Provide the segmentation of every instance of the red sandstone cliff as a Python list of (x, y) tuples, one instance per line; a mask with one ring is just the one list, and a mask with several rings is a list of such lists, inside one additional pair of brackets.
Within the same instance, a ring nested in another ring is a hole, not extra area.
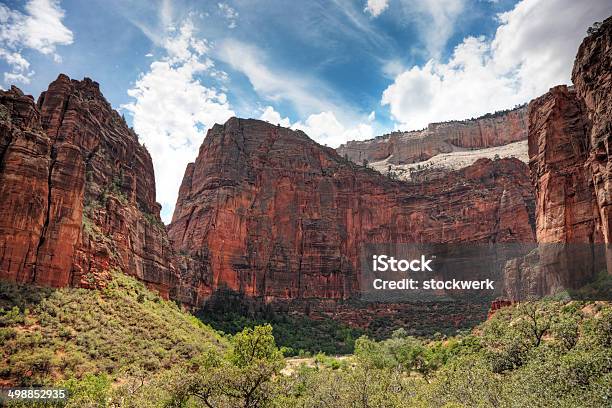
[(604, 242), (609, 246), (606, 254), (608, 272), (612, 272), (612, 257), (609, 247), (612, 232), (610, 219), (611, 187), (610, 141), (612, 134), (612, 17), (593, 28), (580, 46), (575, 62), (572, 77), (575, 87), (558, 86), (529, 104), (529, 129), (528, 134), (531, 177), (536, 191), (536, 234), (539, 248), (526, 257), (509, 262), (506, 267), (506, 294), (510, 299), (519, 300), (528, 295), (549, 295), (563, 288), (577, 287), (606, 267), (598, 257), (599, 247), (589, 245)]
[(523, 106), (509, 111), (486, 115), (476, 119), (431, 124), (425, 129), (420, 131), (396, 132), (365, 141), (351, 141), (337, 148), (339, 154), (350, 159), (356, 163), (361, 164), (364, 159), (370, 163), (388, 159), (387, 163), (398, 165), (423, 161), (441, 153), (449, 153), (454, 151), (458, 148), (486, 148), (498, 146), (527, 139), (527, 108)]
[(0, 92), (0, 215), (0, 278), (57, 287), (72, 285), (89, 287), (101, 284), (110, 269), (118, 269), (137, 277), (167, 296), (178, 283), (170, 261), (171, 251), (165, 229), (159, 217), (160, 206), (155, 201), (155, 188), (151, 158), (134, 133), (101, 94), (98, 84), (86, 78), (82, 81), (72, 80), (61, 74), (39, 98), (38, 103), (14, 87), (9, 91)]
[[(608, 246), (612, 243), (612, 220), (610, 212), (612, 211), (612, 164), (610, 158), (612, 135), (612, 16), (593, 28), (590, 33), (584, 40), (578, 50), (572, 74), (572, 79), (575, 85), (577, 93), (586, 106), (591, 128), (587, 138), (590, 147), (589, 156), (587, 162), (595, 193), (601, 231)], [(608, 271), (612, 273), (612, 251), (608, 250)]]
[(530, 172), (536, 195), (536, 236), (539, 247), (526, 257), (510, 261), (506, 266), (506, 296), (516, 301), (532, 295), (548, 295), (564, 289), (577, 287), (597, 273), (597, 261), (589, 244), (603, 242), (594, 192), (588, 169), (585, 165), (589, 152), (588, 134), (590, 125), (583, 102), (578, 98), (575, 90), (563, 85), (553, 88), (546, 94), (529, 102), (529, 140)]
[(357, 166), (341, 157), (332, 149), (318, 145), (302, 132), (274, 126), (261, 121), (231, 118), (225, 125), (215, 125), (207, 134), (196, 161), (188, 166), (181, 187), (169, 234), (176, 251), (182, 255), (181, 267), (195, 288), (197, 298), (189, 301), (197, 304), (218, 288), (225, 286), (248, 295), (276, 298), (345, 298), (355, 293), (361, 246), (365, 243), (405, 242), (531, 242), (534, 237), (532, 229), (533, 194), (526, 165), (517, 159), (482, 160), (461, 171), (450, 173), (445, 179), (421, 183), (406, 183), (392, 180), (374, 171)]
[(557, 86), (543, 96), (535, 99), (529, 105), (529, 149), (531, 178), (536, 190), (536, 240), (541, 243), (570, 242), (597, 242), (602, 240), (595, 203), (595, 197), (588, 171), (585, 167), (589, 145), (587, 136), (590, 124), (586, 115), (586, 107), (576, 95), (576, 91), (565, 86)]

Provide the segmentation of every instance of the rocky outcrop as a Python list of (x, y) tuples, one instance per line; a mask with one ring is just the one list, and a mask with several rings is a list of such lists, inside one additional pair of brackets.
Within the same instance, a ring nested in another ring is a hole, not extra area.
[(575, 288), (585, 283), (599, 271), (598, 255), (591, 244), (604, 242), (597, 210), (595, 196), (588, 169), (585, 165), (589, 152), (588, 134), (590, 127), (583, 102), (578, 98), (575, 90), (566, 86), (557, 86), (541, 97), (534, 99), (529, 105), (529, 149), (531, 178), (536, 192), (536, 238), (539, 246), (524, 258), (511, 261), (506, 265), (506, 295), (513, 300), (520, 300), (529, 296), (549, 295), (568, 288)]
[(244, 294), (268, 299), (291, 298), (346, 298), (356, 293), (361, 247), (366, 243), (405, 242), (533, 242), (533, 192), (525, 164), (515, 159), (493, 160), (481, 159), (473, 165), (434, 182), (408, 183), (393, 180), (342, 158), (332, 149), (318, 145), (303, 133), (271, 125), (261, 121), (231, 118), (225, 125), (215, 125), (208, 133), (201, 147), (196, 162), (188, 166), (182, 183), (169, 234), (177, 253), (181, 254), (182, 273), (195, 289), (196, 299), (182, 299), (191, 303), (199, 303), (217, 289), (228, 288)]
[(177, 285), (177, 278), (170, 261), (171, 250), (165, 229), (159, 216), (160, 206), (155, 201), (155, 185), (151, 158), (134, 133), (104, 98), (97, 83), (87, 78), (82, 81), (72, 80), (61, 74), (40, 97), (36, 105), (32, 97), (24, 95), (16, 88), (0, 93), (0, 245), (0, 278), (57, 287), (72, 285), (90, 287), (102, 285), (109, 270), (116, 269), (137, 277), (167, 296)]
[(602, 270), (612, 271), (612, 258), (610, 248), (611, 225), (609, 221), (611, 176), (609, 158), (610, 140), (612, 133), (612, 17), (590, 29), (579, 49), (572, 75), (575, 87), (560, 86), (552, 88), (547, 94), (532, 101), (529, 105), (529, 151), (531, 176), (536, 192), (536, 234), (538, 247), (526, 257), (509, 261), (505, 268), (506, 296), (513, 300), (520, 300), (531, 295), (548, 295), (567, 288), (576, 288), (587, 282)]
[(561, 242), (578, 243), (601, 242), (602, 236), (599, 226), (594, 192), (591, 184), (588, 169), (584, 167), (588, 156), (588, 133), (590, 124), (586, 115), (586, 108), (573, 89), (563, 86), (553, 88), (544, 96), (534, 99), (529, 105), (529, 149), (531, 178), (536, 190), (536, 235), (538, 243), (557, 243)]
[(405, 132), (396, 132), (365, 141), (352, 141), (340, 146), (337, 150), (340, 155), (361, 165), (365, 159), (368, 163), (379, 162), (385, 159), (385, 164), (400, 165), (425, 161), (441, 153), (449, 153), (459, 150), (488, 148), (507, 144), (527, 139), (527, 109), (525, 105), (512, 110), (486, 115), (476, 119), (429, 124), (425, 130)]
[(529, 102), (529, 142), (530, 172), (536, 195), (536, 238), (539, 245), (525, 257), (509, 261), (505, 268), (505, 295), (511, 300), (520, 300), (532, 296), (550, 295), (568, 288), (577, 288), (597, 274), (602, 266), (596, 244), (604, 242), (590, 171), (586, 165), (589, 153), (589, 137), (590, 123), (586, 114), (586, 108), (574, 89), (564, 85), (552, 88), (548, 93)]
[(612, 272), (612, 252), (609, 247), (612, 242), (612, 165), (610, 160), (612, 132), (612, 16), (601, 23), (597, 24), (589, 30), (589, 34), (584, 40), (579, 48), (572, 73), (572, 78), (578, 95), (582, 100), (587, 109), (587, 115), (591, 125), (587, 138), (590, 148), (587, 162), (595, 192), (600, 228), (607, 245), (608, 271)]

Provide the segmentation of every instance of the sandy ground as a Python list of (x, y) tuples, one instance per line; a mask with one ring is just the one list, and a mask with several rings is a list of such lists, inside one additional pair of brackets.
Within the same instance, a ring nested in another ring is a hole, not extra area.
[[(286, 375), (292, 375), (301, 365), (305, 365), (309, 367), (315, 367), (316, 364), (315, 357), (290, 357), (285, 359), (286, 363), (286, 367), (281, 371), (281, 374)], [(341, 355), (343, 356), (329, 356), (336, 360), (345, 360), (350, 358), (352, 356)]]

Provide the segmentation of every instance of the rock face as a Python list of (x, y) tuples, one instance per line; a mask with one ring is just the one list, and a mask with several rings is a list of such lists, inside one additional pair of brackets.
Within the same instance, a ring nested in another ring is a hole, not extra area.
[(589, 139), (590, 124), (586, 112), (586, 107), (574, 89), (564, 85), (552, 88), (548, 93), (529, 102), (529, 149), (531, 178), (536, 191), (536, 238), (539, 245), (525, 257), (509, 261), (505, 268), (505, 296), (515, 301), (531, 296), (550, 295), (567, 288), (577, 288), (589, 280), (602, 267), (592, 245), (604, 241), (590, 170), (586, 164), (589, 156)]
[[(579, 48), (572, 73), (572, 79), (575, 85), (577, 93), (586, 106), (591, 128), (587, 138), (590, 148), (587, 162), (595, 192), (600, 228), (603, 234), (605, 241), (609, 248), (612, 241), (612, 220), (611, 216), (612, 206), (612, 164), (610, 160), (612, 132), (612, 16), (602, 23), (592, 28)], [(612, 272), (612, 251), (607, 250), (608, 272)]]
[(526, 105), (512, 110), (486, 115), (477, 119), (430, 124), (426, 129), (420, 131), (402, 132), (396, 132), (365, 141), (352, 141), (340, 146), (337, 150), (340, 155), (360, 164), (365, 160), (370, 163), (385, 160), (390, 165), (400, 165), (424, 161), (436, 155), (443, 153), (449, 153), (459, 150), (488, 148), (507, 144), (527, 139), (527, 110)]
[(151, 158), (134, 133), (104, 98), (97, 83), (87, 78), (82, 81), (72, 80), (61, 74), (40, 97), (37, 103), (16, 88), (0, 93), (0, 222), (0, 278), (57, 287), (72, 285), (90, 287), (102, 285), (109, 269), (118, 269), (137, 277), (167, 296), (177, 285), (177, 278), (170, 261), (171, 251), (165, 229), (159, 217), (160, 206), (155, 201), (155, 186)]
[(531, 178), (536, 190), (536, 238), (539, 243), (578, 243), (601, 242), (602, 236), (599, 226), (594, 192), (591, 184), (588, 169), (584, 167), (588, 156), (588, 139), (589, 123), (586, 113), (586, 107), (576, 95), (576, 91), (565, 86), (557, 86), (543, 96), (533, 100), (529, 105), (529, 149)]
[(271, 125), (262, 121), (231, 118), (225, 125), (216, 125), (210, 130), (201, 147), (196, 162), (187, 166), (169, 233), (176, 251), (183, 256), (180, 264), (185, 277), (196, 290), (191, 294), (197, 298), (181, 300), (198, 304), (216, 290), (225, 287), (248, 295), (268, 298), (347, 298), (356, 292), (361, 246), (366, 243), (405, 242), (533, 242), (533, 193), (526, 165), (517, 159), (480, 160), (473, 165), (434, 182), (408, 183), (396, 181), (344, 159), (332, 149), (318, 145), (303, 133)]
[[(506, 265), (506, 296), (515, 301), (529, 295), (548, 295), (564, 288), (577, 287), (606, 267), (600, 253), (605, 252), (608, 273), (612, 271), (610, 208), (611, 167), (609, 157), (612, 132), (612, 17), (591, 29), (579, 49), (572, 76), (575, 87), (558, 86), (529, 104), (529, 150), (531, 177), (536, 190), (536, 235), (539, 248), (523, 258), (513, 260)], [(606, 249), (596, 244), (606, 243)]]

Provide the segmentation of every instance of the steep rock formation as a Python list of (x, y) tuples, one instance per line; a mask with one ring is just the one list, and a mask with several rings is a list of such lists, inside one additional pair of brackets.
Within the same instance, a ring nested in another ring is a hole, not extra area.
[[(590, 28), (578, 51), (572, 74), (574, 87), (559, 86), (529, 103), (529, 150), (531, 175), (536, 192), (536, 233), (538, 248), (525, 257), (508, 262), (505, 269), (505, 295), (513, 301), (532, 295), (547, 295), (566, 288), (575, 288), (586, 282), (602, 270), (612, 271), (610, 208), (612, 201), (610, 193), (611, 166), (609, 158), (612, 129), (612, 17)], [(597, 296), (610, 297), (605, 293), (598, 293)]]
[(390, 165), (399, 165), (424, 161), (436, 155), (463, 149), (478, 149), (499, 146), (527, 139), (527, 108), (523, 106), (512, 110), (494, 114), (489, 114), (476, 119), (431, 124), (425, 129), (420, 131), (396, 132), (365, 141), (352, 141), (340, 146), (337, 150), (340, 155), (360, 164), (366, 159), (369, 163), (385, 160)]
[(612, 164), (610, 160), (612, 132), (612, 17), (608, 17), (604, 22), (593, 27), (579, 48), (572, 73), (572, 79), (575, 85), (577, 93), (587, 107), (587, 114), (592, 126), (588, 138), (590, 149), (588, 160), (588, 165), (594, 187), (601, 231), (608, 246), (607, 256), (608, 260), (608, 271), (612, 273), (612, 252), (609, 247), (612, 242), (612, 220), (611, 216), (612, 206)]
[(195, 299), (182, 299), (191, 303), (199, 303), (218, 288), (226, 287), (248, 295), (272, 298), (347, 298), (357, 292), (360, 250), (365, 243), (406, 242), (533, 242), (533, 193), (525, 164), (516, 159), (484, 160), (435, 182), (407, 183), (392, 180), (372, 170), (360, 167), (342, 158), (332, 149), (318, 145), (303, 133), (275, 126), (260, 121), (231, 118), (225, 125), (215, 125), (208, 133), (201, 147), (196, 162), (188, 166), (182, 183), (169, 234), (177, 253), (182, 254), (181, 269), (195, 289)]
[(155, 186), (151, 158), (134, 133), (104, 98), (97, 83), (87, 78), (82, 81), (72, 80), (61, 74), (40, 97), (36, 105), (31, 96), (25, 96), (16, 88), (0, 93), (0, 215), (0, 278), (58, 287), (72, 285), (89, 287), (103, 284), (106, 273), (114, 268), (137, 277), (167, 296), (177, 285), (177, 277), (170, 262), (171, 252), (165, 229), (159, 217), (160, 206), (155, 201)]
[(563, 85), (553, 88), (544, 96), (534, 99), (529, 105), (529, 149), (531, 178), (536, 190), (536, 238), (539, 243), (579, 243), (600, 242), (602, 238), (598, 223), (594, 192), (590, 180), (590, 176), (585, 164), (588, 154), (588, 140), (589, 122), (586, 116), (586, 109), (574, 90)]

